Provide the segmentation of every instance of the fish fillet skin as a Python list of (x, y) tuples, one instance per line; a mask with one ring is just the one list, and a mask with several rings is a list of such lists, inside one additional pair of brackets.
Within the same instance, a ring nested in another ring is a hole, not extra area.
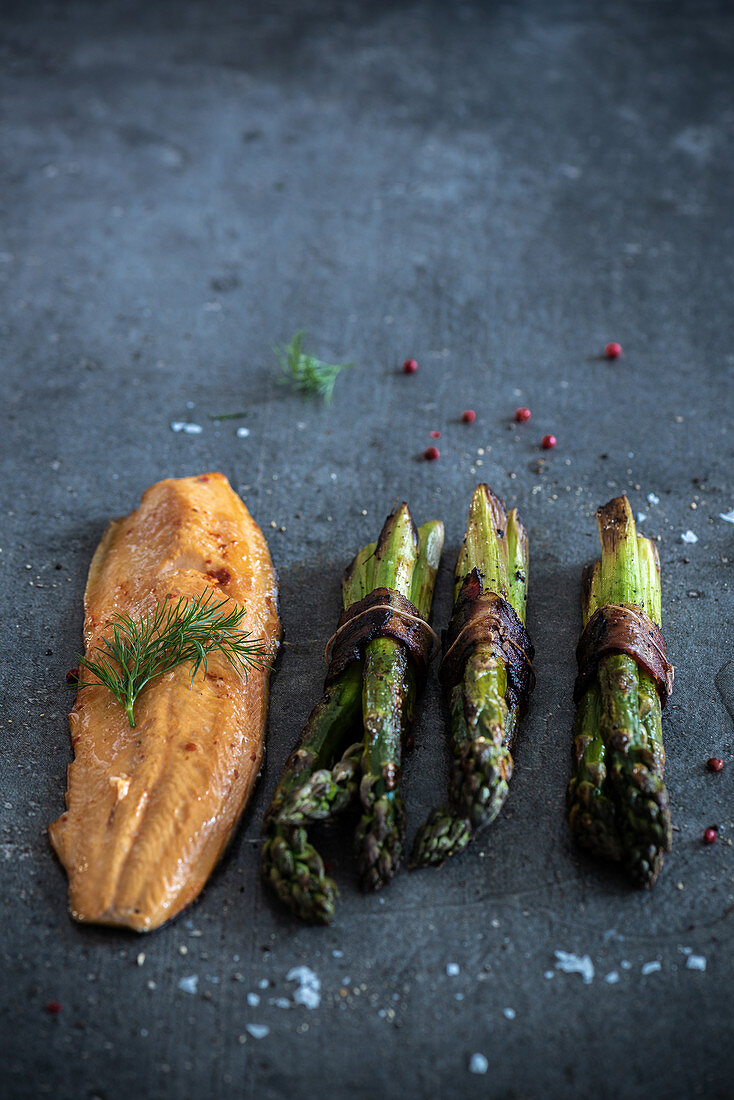
[[(258, 775), (265, 740), (270, 669), (235, 670), (219, 652), (209, 655), (206, 677), (200, 671), (191, 685), (191, 664), (185, 664), (151, 682), (137, 698), (134, 710), (136, 726), (131, 728), (124, 710), (105, 686), (89, 686), (79, 692), (69, 717), (74, 758), (67, 771), (66, 811), (49, 826), (50, 839), (69, 877), (69, 911), (76, 920), (150, 931), (174, 917), (199, 894), (233, 832)], [(85, 592), (84, 646), (87, 657), (109, 632), (113, 612), (127, 613), (135, 619), (149, 606), (167, 598), (196, 597), (211, 591), (236, 602), (247, 611), (240, 627), (262, 641), (271, 665), (280, 643), (277, 579), (264, 536), (222, 473), (213, 474), (161, 481), (146, 491), (136, 512), (110, 524), (92, 560)]]

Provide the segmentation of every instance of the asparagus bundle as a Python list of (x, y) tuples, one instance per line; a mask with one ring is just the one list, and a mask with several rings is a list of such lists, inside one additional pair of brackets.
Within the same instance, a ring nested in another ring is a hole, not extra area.
[(342, 582), (344, 611), (333, 639), (324, 695), (310, 715), (296, 750), (291, 754), (263, 824), (262, 874), (281, 901), (305, 921), (327, 923), (332, 919), (337, 891), (307, 833), (310, 825), (331, 820), (359, 796), (362, 812), (356, 836), (358, 866), (363, 887), (377, 889), (391, 880), (400, 862), (404, 840), (405, 812), (399, 786), (402, 743), (412, 718), (417, 683), (425, 670), (432, 632), (427, 625), (444, 534), (441, 522), (429, 522), (417, 530), (404, 502), (387, 519), (377, 541), (362, 548), (345, 572)]
[(438, 865), (465, 848), (478, 830), (493, 822), (506, 799), (513, 768), (512, 749), (520, 715), (533, 684), (532, 661), (533, 648), (524, 626), (527, 594), (528, 546), (527, 533), (515, 508), (507, 515), (503, 503), (486, 484), (479, 484), (472, 497), (466, 531), (455, 572), (455, 606), (445, 644), (441, 676), (449, 706), (453, 760), (448, 804), (434, 809), (416, 837), (412, 858), (413, 867)]
[(584, 570), (582, 589), (583, 631), (577, 652), (580, 668), (575, 693), (578, 706), (574, 730), (574, 769), (567, 796), (571, 830), (578, 844), (593, 854), (621, 863), (637, 886), (652, 886), (671, 845), (671, 826), (667, 792), (663, 781), (664, 753), (660, 710), (672, 688), (673, 670), (667, 660), (662, 632), (660, 568), (655, 544), (638, 533), (627, 497), (616, 498), (596, 511), (603, 557)]

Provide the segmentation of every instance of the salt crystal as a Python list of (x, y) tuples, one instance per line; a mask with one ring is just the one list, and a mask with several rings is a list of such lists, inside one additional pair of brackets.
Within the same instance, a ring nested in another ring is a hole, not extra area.
[(243, 427), (239, 427), (236, 431), (236, 436), (240, 438), (247, 438), (250, 434), (250, 429)]
[(332, 952), (332, 956), (335, 958), (342, 958), (344, 954), (343, 950), (335, 949)]
[(647, 514), (642, 512), (638, 512), (636, 518), (638, 523), (644, 523), (647, 517)]
[(257, 1007), (260, 1002), (260, 998), (259, 994), (250, 991), (247, 995), (247, 1004), (252, 1007)]
[(267, 1036), (270, 1030), (267, 1025), (255, 1024), (247, 1024), (246, 1027), (247, 1032), (255, 1039), (261, 1039)]
[(649, 493), (646, 498), (649, 503), (655, 505), (659, 504), (659, 497), (653, 493)]
[(469, 1062), (469, 1072), (479, 1075), (483, 1075), (487, 1073), (488, 1069), (488, 1060), (482, 1053), (475, 1053), (471, 1055)]
[(605, 976), (604, 981), (610, 984), (615, 984), (620, 980), (619, 975), (617, 971), (611, 971)]
[(515, 1019), (516, 1013), (514, 1009), (508, 1007), (503, 1010), (503, 1014), (506, 1019), (510, 1020)]
[(662, 969), (660, 961), (654, 960), (642, 965), (641, 975), (646, 976), (652, 973), (660, 971)]
[(456, 963), (448, 963), (446, 967), (446, 974), (449, 976), (457, 976), (460, 972), (460, 966)]
[(698, 542), (698, 537), (692, 530), (688, 529), (688, 530), (681, 534), (681, 540), (685, 543), (693, 544)]
[(689, 955), (686, 961), (686, 967), (693, 970), (704, 971), (706, 970), (706, 959), (704, 956), (696, 955)]
[(594, 967), (590, 957), (586, 955), (582, 957), (575, 954), (557, 950), (554, 953), (557, 960), (555, 968), (561, 970), (565, 973), (579, 973), (582, 977), (584, 984), (591, 984), (594, 976)]
[(266, 979), (261, 979), (258, 983), (258, 988), (263, 989), (267, 988), (269, 984), (268, 980)]
[(719, 518), (729, 523), (734, 524), (734, 508), (730, 512), (726, 513), (719, 513)]
[(196, 434), (202, 433), (203, 429), (200, 425), (195, 423), (181, 422), (171, 422), (170, 427), (175, 433)]
[(548, 970), (544, 972), (544, 978), (549, 980), (553, 978), (554, 976), (554, 972), (550, 970)]
[(314, 1009), (319, 1006), (321, 998), (321, 984), (320, 980), (313, 970), (306, 966), (301, 966), (290, 969), (286, 975), (286, 981), (295, 981), (300, 984), (293, 995), (293, 1003), (304, 1005), (307, 1009)]
[(178, 988), (184, 992), (192, 995), (197, 993), (198, 983), (198, 975), (191, 975), (180, 979), (178, 983)]
[(286, 998), (274, 998), (269, 1002), (274, 1006), (283, 1009), (289, 1009), (291, 1006), (291, 1002)]

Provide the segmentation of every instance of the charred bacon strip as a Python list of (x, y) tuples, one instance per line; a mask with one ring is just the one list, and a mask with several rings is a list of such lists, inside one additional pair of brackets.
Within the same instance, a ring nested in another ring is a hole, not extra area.
[(568, 789), (569, 822), (576, 841), (593, 854), (621, 862), (636, 885), (651, 887), (660, 871), (664, 853), (670, 850), (672, 836), (667, 792), (663, 780), (664, 754), (662, 739), (661, 710), (672, 687), (673, 670), (668, 661), (662, 634), (660, 569), (656, 548), (650, 540), (638, 535), (627, 497), (618, 497), (598, 510), (597, 517), (602, 547), (602, 559), (585, 570), (582, 591), (583, 632), (577, 651), (579, 671), (576, 688), (578, 706), (574, 735), (574, 773)]

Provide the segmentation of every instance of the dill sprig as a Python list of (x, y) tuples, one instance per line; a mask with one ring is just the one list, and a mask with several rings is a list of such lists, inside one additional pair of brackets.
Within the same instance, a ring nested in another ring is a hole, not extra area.
[(289, 343), (281, 348), (273, 345), (273, 350), (277, 357), (281, 368), (281, 381), (294, 387), (309, 395), (322, 396), (326, 405), (330, 404), (336, 379), (343, 370), (353, 367), (354, 363), (329, 364), (303, 351), (302, 346), (305, 330), (298, 330)]
[(227, 598), (220, 600), (212, 590), (197, 597), (180, 597), (176, 603), (166, 601), (147, 607), (137, 620), (126, 614), (114, 613), (111, 620), (112, 638), (104, 638), (89, 657), (79, 656), (79, 666), (96, 676), (96, 680), (77, 683), (80, 688), (101, 684), (107, 687), (125, 710), (131, 727), (135, 726), (133, 708), (136, 698), (150, 681), (187, 662), (193, 662), (191, 686), (201, 666), (206, 676), (208, 654), (220, 651), (233, 668), (247, 676), (249, 668), (263, 668), (267, 662), (267, 652), (261, 639), (253, 639), (250, 633), (238, 628), (247, 611)]

